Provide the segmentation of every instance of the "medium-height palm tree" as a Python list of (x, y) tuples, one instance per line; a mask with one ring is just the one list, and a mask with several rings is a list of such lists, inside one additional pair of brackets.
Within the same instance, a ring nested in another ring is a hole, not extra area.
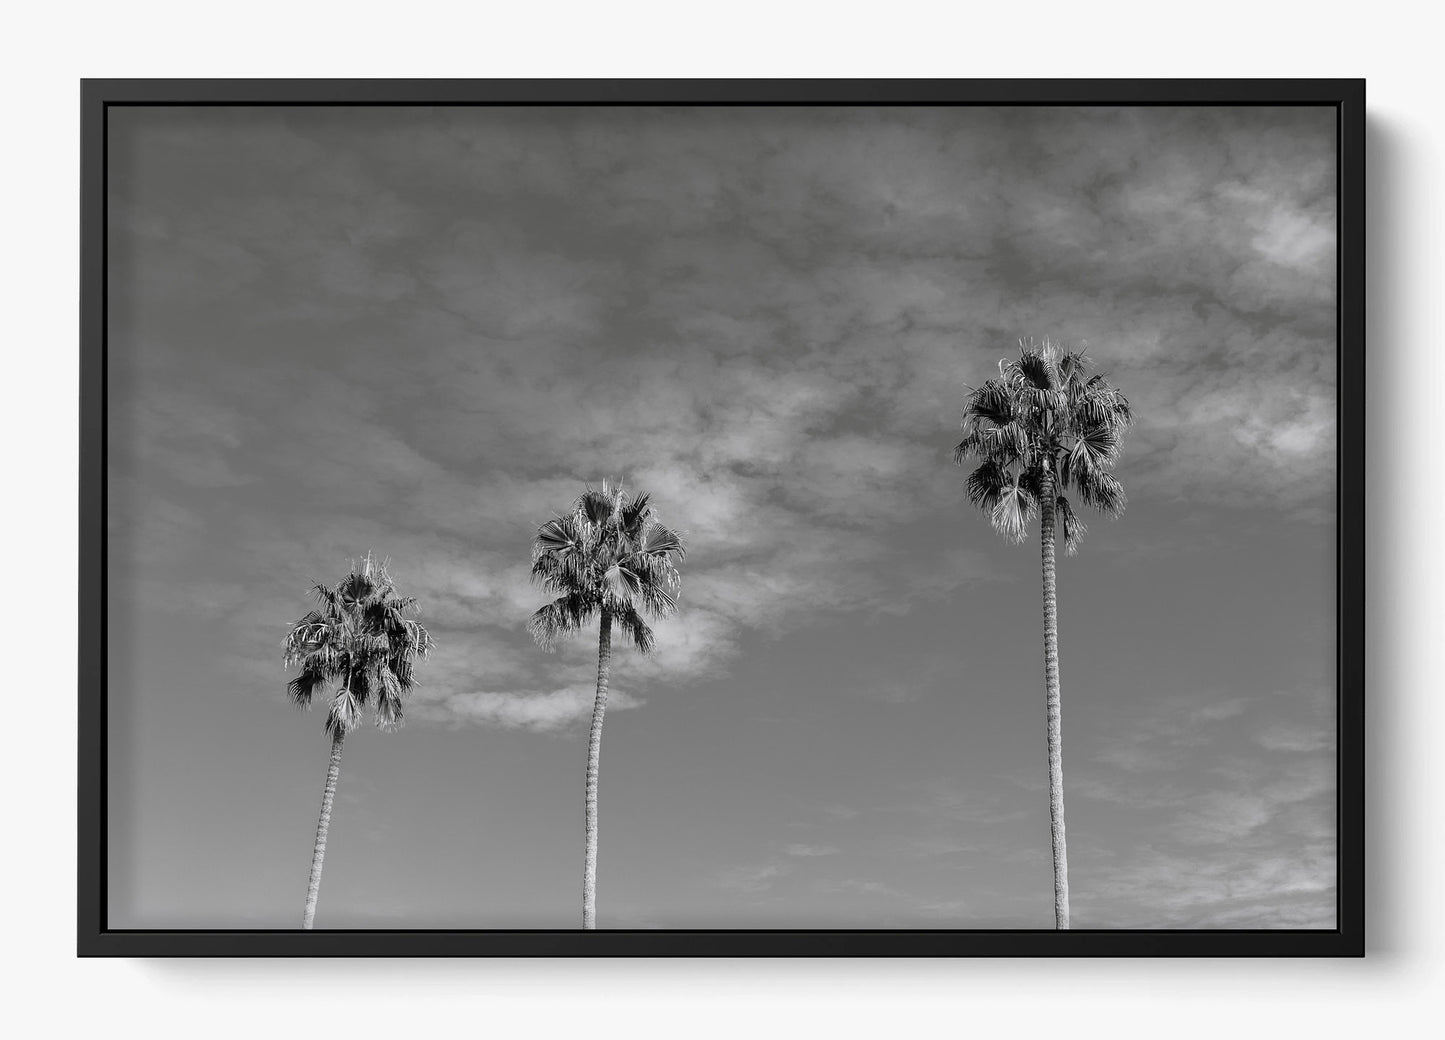
[(1023, 541), (1033, 517), (1038, 514), (1042, 552), (1043, 608), (1050, 807), (1056, 929), (1069, 928), (1069, 903), (1063, 789), (1055, 553), (1056, 527), (1061, 526), (1069, 555), (1074, 554), (1086, 530), (1065, 492), (1073, 491), (1080, 502), (1117, 518), (1126, 504), (1124, 489), (1112, 470), (1119, 456), (1121, 435), (1132, 419), (1127, 398), (1101, 375), (1089, 375), (1094, 363), (1082, 350), (1072, 352), (1046, 339), (1042, 344), (1021, 340), (1019, 357), (999, 361), (999, 375), (968, 393), (962, 424), (963, 438), (955, 450), (955, 461), (982, 460), (965, 482), (969, 500), (988, 514), (995, 529), (1014, 544)]
[(403, 700), (414, 686), (414, 663), (432, 649), (433, 642), (425, 627), (407, 616), (418, 611), (416, 599), (399, 597), (384, 561), (378, 562), (369, 553), (359, 567), (354, 562), (347, 576), (332, 588), (317, 583), (312, 590), (319, 605), (294, 624), (283, 645), (286, 666), (299, 665), (300, 673), (287, 684), (290, 697), (301, 708), (309, 708), (315, 695), (325, 695), (328, 687), (336, 684), (328, 704), (325, 731), (332, 742), (308, 885), (302, 928), (312, 929), (344, 738), (359, 722), (369, 706), (380, 729), (393, 730), (402, 724)]
[(613, 625), (643, 654), (653, 649), (654, 636), (644, 617), (661, 618), (674, 614), (681, 583), (676, 564), (686, 552), (679, 536), (661, 523), (647, 493), (632, 495), (604, 481), (599, 491), (588, 487), (576, 500), (572, 510), (541, 525), (532, 546), (532, 577), (556, 599), (536, 611), (527, 624), (535, 639), (544, 649), (553, 650), (558, 641), (599, 619), (598, 673), (588, 748), (585, 795), (585, 849), (583, 883), (583, 929), (595, 929), (600, 741), (608, 693)]

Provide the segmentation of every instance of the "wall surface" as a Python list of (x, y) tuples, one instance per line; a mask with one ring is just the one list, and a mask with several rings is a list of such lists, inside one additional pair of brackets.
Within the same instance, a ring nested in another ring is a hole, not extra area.
[[(1170, 11), (1142, 2), (992, 6), (902, 2), (876, 8), (744, 2), (695, 10), (664, 3), (494, 9), (464, 3), (257, 3), (200, 14), (194, 4), (30, 5), (10, 15), (4, 92), (5, 272), (9, 506), (3, 519), (12, 577), (9, 737), (0, 761), (9, 816), (4, 860), (6, 1018), (28, 1035), (70, 1036), (113, 1027), (156, 1037), (321, 1034), (357, 1037), (454, 1032), (494, 1035), (909, 1035), (925, 1031), (990, 1035), (1321, 1035), (1396, 1034), (1423, 1022), (1445, 977), (1442, 903), (1432, 897), (1443, 849), (1429, 739), (1445, 720), (1431, 653), (1443, 620), (1432, 588), (1443, 580), (1434, 527), (1445, 506), (1431, 458), (1440, 423), (1441, 201), (1442, 148), (1433, 35), (1408, 4), (1386, 0), (1345, 21), (1317, 5), (1238, 2)], [(1369, 529), (1369, 957), (1359, 962), (767, 962), (78, 962), (73, 956), (75, 351), (78, 79), (83, 76), (450, 76), (1364, 76), (1369, 78)]]

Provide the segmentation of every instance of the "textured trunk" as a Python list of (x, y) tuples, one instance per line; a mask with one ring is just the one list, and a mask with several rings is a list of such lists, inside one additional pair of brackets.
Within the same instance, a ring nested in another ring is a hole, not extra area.
[(330, 759), (325, 784), (312, 861), (302, 929), (312, 929), (317, 904), (324, 856), (338, 775), (345, 732), (339, 728), (333, 738)]
[(1059, 669), (1055, 553), (1056, 500), (1057, 492), (1051, 474), (1045, 474), (1041, 504), (1041, 523), (1043, 606), (1051, 833), (1054, 877), (1054, 904), (1056, 929), (1069, 929), (1070, 920), (1062, 765), (1060, 680)]
[(595, 910), (598, 838), (598, 792), (601, 736), (607, 700), (611, 653), (610, 641), (611, 615), (604, 609), (600, 621), (597, 685), (589, 739), (586, 778), (585, 817), (585, 853), (583, 887), (583, 929), (596, 929), (596, 914)]

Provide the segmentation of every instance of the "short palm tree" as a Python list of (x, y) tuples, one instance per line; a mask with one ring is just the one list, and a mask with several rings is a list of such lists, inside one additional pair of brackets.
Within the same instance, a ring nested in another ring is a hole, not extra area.
[(559, 640), (599, 619), (598, 673), (588, 748), (585, 795), (585, 849), (583, 883), (583, 929), (594, 929), (598, 838), (598, 788), (601, 735), (608, 693), (613, 625), (643, 654), (653, 649), (654, 636), (644, 617), (663, 618), (675, 614), (681, 581), (676, 566), (686, 552), (679, 536), (661, 523), (647, 493), (632, 495), (604, 481), (600, 490), (586, 488), (569, 511), (540, 526), (532, 547), (532, 576), (555, 599), (532, 614), (528, 627), (539, 645), (551, 651)]
[(390, 731), (402, 723), (403, 700), (414, 686), (414, 663), (432, 649), (433, 642), (425, 627), (407, 616), (418, 611), (416, 599), (398, 597), (384, 561), (378, 563), (369, 553), (359, 567), (353, 564), (348, 575), (333, 587), (316, 584), (313, 591), (319, 605), (294, 624), (283, 645), (286, 666), (299, 665), (300, 673), (287, 684), (290, 698), (303, 709), (334, 685), (328, 704), (325, 730), (332, 743), (311, 866), (303, 922), (305, 930), (313, 927), (326, 844), (344, 739), (370, 706), (378, 727)]
[(981, 460), (965, 484), (970, 501), (988, 514), (995, 529), (1014, 543), (1022, 542), (1035, 515), (1039, 516), (1042, 551), (1043, 608), (1050, 807), (1056, 928), (1069, 928), (1069, 902), (1062, 769), (1060, 690), (1055, 562), (1056, 528), (1061, 527), (1067, 549), (1072, 556), (1086, 530), (1065, 493), (1073, 492), (1081, 503), (1117, 517), (1126, 504), (1124, 489), (1112, 471), (1119, 457), (1121, 433), (1132, 422), (1128, 399), (1101, 375), (1089, 375), (1094, 363), (1083, 351), (1069, 351), (1046, 339), (1042, 344), (1021, 340), (1019, 357), (999, 361), (999, 376), (970, 391), (964, 407), (963, 438), (955, 450), (955, 461)]

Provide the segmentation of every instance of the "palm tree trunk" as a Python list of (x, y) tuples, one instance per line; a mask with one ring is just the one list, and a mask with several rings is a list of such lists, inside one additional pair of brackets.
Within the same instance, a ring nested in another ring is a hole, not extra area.
[(1054, 877), (1054, 904), (1056, 929), (1065, 930), (1070, 927), (1070, 920), (1062, 765), (1060, 682), (1058, 644), (1055, 550), (1056, 503), (1057, 493), (1051, 473), (1045, 473), (1041, 497), (1041, 527), (1044, 635), (1051, 833)]
[(589, 930), (596, 929), (596, 915), (595, 911), (598, 835), (598, 794), (601, 736), (607, 700), (611, 653), (610, 640), (611, 614), (604, 608), (600, 619), (598, 668), (596, 692), (589, 739), (586, 781), (585, 813), (586, 819), (585, 855), (583, 885), (583, 928)]
[(312, 929), (317, 903), (325, 850), (345, 734), (344, 729), (337, 727), (333, 736), (332, 745), (314, 848), (302, 929)]

